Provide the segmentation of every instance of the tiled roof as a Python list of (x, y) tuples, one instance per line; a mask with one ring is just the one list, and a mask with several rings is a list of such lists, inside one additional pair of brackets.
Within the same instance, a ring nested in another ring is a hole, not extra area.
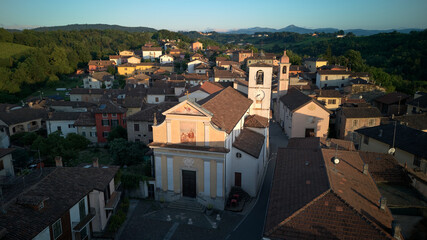
[(205, 74), (190, 73), (187, 73), (183, 74), (183, 76), (186, 81), (205, 81), (209, 80), (209, 76)]
[(89, 65), (105, 66), (111, 66), (115, 64), (113, 61), (107, 60), (90, 60), (88, 64)]
[(0, 148), (0, 158), (11, 153), (16, 149), (13, 148)]
[(392, 155), (383, 153), (367, 152), (360, 151), (359, 154), (362, 159), (364, 163), (368, 164), (368, 168), (369, 172), (373, 178), (377, 183), (381, 182), (396, 183), (407, 183), (406, 176), (401, 165), (398, 162)]
[[(363, 162), (357, 151), (343, 151), (331, 149), (285, 149), (281, 148), (278, 152), (273, 182), (265, 227), (265, 236), (274, 239), (392, 239), (391, 232), (391, 225), (393, 218), (388, 208), (380, 209), (379, 202), (381, 195), (375, 183), (369, 174), (363, 174)], [(334, 156), (339, 156), (340, 163), (335, 164), (331, 161)]]
[(96, 126), (96, 122), (94, 114), (90, 112), (84, 112), (80, 114), (79, 118), (75, 121), (74, 125), (77, 126)]
[(378, 108), (374, 107), (342, 107), (341, 110), (343, 114), (346, 118), (380, 118), (382, 115)]
[(312, 102), (316, 103), (318, 105), (328, 112), (331, 112), (328, 110), (321, 104), (316, 100), (306, 95), (294, 87), (288, 91), (286, 95), (283, 95), (280, 99), (281, 102), (288, 108), (292, 111), (295, 111), (309, 103)]
[(63, 167), (54, 169), (50, 174), (21, 194), (18, 197), (45, 199), (44, 207), (40, 210), (35, 210), (30, 207), (21, 205), (14, 199), (5, 204), (6, 213), (0, 213), (0, 226), (6, 228), (8, 232), (4, 239), (31, 239), (41, 232), (47, 227), (51, 225), (67, 212), (73, 206), (91, 191), (95, 189), (103, 192), (105, 188), (114, 177), (119, 167), (112, 166), (107, 168), (91, 168)]
[(73, 88), (70, 92), (70, 94), (95, 94), (102, 95), (104, 93), (105, 89), (95, 89), (79, 88)]
[(76, 120), (79, 118), (80, 112), (52, 112), (50, 113), (49, 114), (49, 120), (52, 121), (63, 121), (72, 120)]
[(259, 62), (249, 65), (249, 67), (273, 67), (273, 65), (265, 63)]
[(417, 98), (409, 102), (408, 103), (408, 104), (422, 108), (427, 108), (427, 95), (423, 95), (423, 96)]
[(217, 78), (241, 78), (242, 76), (242, 75), (234, 71), (230, 70), (226, 70), (216, 69), (215, 67), (214, 72), (214, 77)]
[(308, 138), (290, 138), (288, 143), (287, 148), (312, 149), (322, 149), (320, 148), (334, 149), (343, 150), (354, 151), (356, 150), (353, 142), (345, 140), (332, 138), (327, 139), (327, 138), (314, 137), (310, 137)]
[(33, 120), (42, 119), (47, 119), (47, 114), (46, 110), (42, 109), (24, 108), (19, 108), (21, 109), (11, 110), (8, 112), (0, 112), (0, 120), (1, 120), (7, 124), (10, 125), (21, 123)]
[(321, 75), (351, 75), (352, 73), (351, 71), (341, 70), (318, 70), (317, 73)]
[(102, 101), (98, 104), (97, 108), (94, 109), (94, 113), (125, 113), (126, 111), (127, 110), (123, 108), (110, 100), (106, 100), (108, 101)]
[(404, 124), (408, 126), (409, 127), (422, 131), (427, 130), (427, 113), (423, 113), (425, 114), (417, 114), (409, 115), (397, 116), (393, 119), (398, 120), (400, 124)]
[(246, 128), (244, 128), (240, 133), (233, 143), (233, 147), (234, 147), (254, 157), (255, 158), (259, 158), (259, 156), (263, 147), (265, 138), (262, 134), (256, 132)]
[(246, 98), (237, 91), (231, 87), (225, 89), (212, 94), (212, 98), (208, 97), (207, 101), (202, 104), (202, 106), (212, 113), (213, 113), (212, 122), (220, 128), (225, 131), (229, 134), (247, 111), (252, 104), (253, 101), (247, 98)]
[(113, 75), (110, 74), (110, 73), (102, 71), (103, 72), (95, 72), (90, 74), (90, 76), (99, 81), (108, 81), (113, 80)]
[(248, 81), (246, 80), (240, 79), (236, 79), (235, 82), (243, 86), (248, 86)]
[(245, 118), (244, 125), (245, 127), (262, 128), (267, 128), (269, 125), (269, 119), (255, 114), (256, 115), (250, 115)]
[(407, 95), (403, 93), (397, 92), (393, 92), (379, 97), (375, 99), (374, 100), (381, 103), (388, 104), (399, 103), (397, 102), (402, 101), (410, 97), (410, 96)]
[(317, 96), (318, 97), (335, 98), (339, 98), (343, 96), (338, 90), (315, 90), (315, 92)]
[(151, 87), (153, 88), (148, 88), (147, 93), (147, 95), (174, 95), (175, 93), (173, 88), (165, 88), (155, 87)]
[(143, 104), (145, 101), (145, 96), (130, 96), (126, 95), (126, 96), (124, 99), (118, 100), (118, 103), (122, 106), (126, 108), (141, 108)]
[(161, 102), (163, 103), (155, 104), (145, 104), (140, 111), (128, 117), (127, 118), (128, 121), (135, 121), (150, 122), (154, 122), (154, 113), (156, 113), (156, 118), (158, 123), (162, 123), (165, 118), (165, 117), (162, 113), (178, 104), (178, 102)]
[[(427, 159), (427, 151), (424, 149), (427, 145), (427, 132), (425, 132), (411, 128), (397, 123), (396, 128), (395, 143), (395, 147), (403, 150), (407, 152), (423, 158)], [(388, 144), (389, 146), (393, 146), (394, 124), (387, 124), (374, 127), (359, 129), (355, 131), (361, 134), (377, 140), (384, 143)]]
[(144, 51), (162, 51), (162, 48), (160, 47), (141, 47), (141, 50)]
[(83, 108), (88, 108), (96, 106), (96, 104), (94, 103), (79, 101), (52, 101), (48, 103), (51, 107), (62, 106), (67, 107), (80, 108), (85, 107)]

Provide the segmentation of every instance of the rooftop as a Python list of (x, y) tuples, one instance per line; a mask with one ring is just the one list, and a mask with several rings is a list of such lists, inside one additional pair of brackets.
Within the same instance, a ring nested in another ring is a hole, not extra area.
[(244, 128), (240, 133), (238, 137), (234, 140), (233, 147), (234, 147), (250, 155), (255, 158), (259, 158), (259, 156), (263, 147), (265, 138), (262, 134), (256, 132), (246, 128)]
[(393, 92), (393, 93), (386, 94), (382, 96), (376, 98), (375, 101), (378, 102), (385, 104), (389, 104), (398, 103), (398, 102), (409, 98), (410, 96), (404, 93), (397, 92)]

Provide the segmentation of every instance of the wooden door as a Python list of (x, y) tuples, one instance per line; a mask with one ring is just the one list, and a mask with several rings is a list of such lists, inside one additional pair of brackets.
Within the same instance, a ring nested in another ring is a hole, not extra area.
[(239, 172), (235, 172), (235, 186), (240, 187), (241, 187), (241, 173)]
[(183, 196), (195, 198), (196, 196), (196, 173), (197, 172), (193, 171), (182, 170), (182, 182)]

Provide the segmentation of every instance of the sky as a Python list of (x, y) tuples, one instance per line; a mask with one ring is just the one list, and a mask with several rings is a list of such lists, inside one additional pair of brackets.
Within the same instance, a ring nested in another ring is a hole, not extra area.
[(322, 28), (329, 27), (341, 29), (354, 29), (358, 28), (373, 30), (413, 28), (427, 29), (427, 0), (360, 0), (356, 1), (340, 0), (290, 0), (198, 0), (164, 0), (160, 1), (132, 0), (121, 1), (99, 0), (0, 0), (0, 27), (19, 29), (43, 26), (58, 26), (72, 24), (115, 24), (123, 26), (136, 26), (151, 27), (156, 29), (181, 30), (185, 31), (192, 30), (202, 31), (211, 30), (221, 31), (254, 27), (282, 28), (292, 24), (300, 27), (311, 28)]

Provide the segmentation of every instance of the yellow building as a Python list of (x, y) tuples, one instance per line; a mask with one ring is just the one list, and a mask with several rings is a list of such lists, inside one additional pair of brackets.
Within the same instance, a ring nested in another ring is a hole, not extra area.
[(159, 64), (150, 62), (145, 62), (141, 63), (135, 64), (128, 63), (117, 66), (117, 70), (119, 75), (125, 75), (125, 76), (143, 73), (146, 74), (150, 74), (160, 68)]
[(208, 97), (196, 103), (189, 100), (184, 101), (164, 112), (165, 119), (162, 123), (153, 126), (153, 142), (149, 144), (154, 153), (156, 186), (156, 200), (173, 201), (182, 197), (193, 198), (198, 202), (204, 205), (212, 204), (215, 208), (224, 209), (225, 200), (232, 186), (239, 186), (252, 196), (256, 196), (266, 161), (266, 136), (260, 132), (265, 133), (268, 125), (261, 130), (254, 130), (244, 127), (246, 117), (250, 114), (253, 101), (245, 97), (229, 86), (212, 97)]

